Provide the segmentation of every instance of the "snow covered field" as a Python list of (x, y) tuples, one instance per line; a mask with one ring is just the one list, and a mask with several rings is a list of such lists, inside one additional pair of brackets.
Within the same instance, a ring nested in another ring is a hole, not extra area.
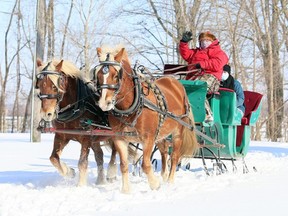
[[(120, 194), (121, 177), (119, 172), (116, 182), (100, 186), (95, 185), (97, 170), (92, 151), (89, 156), (89, 174), (88, 179), (89, 185), (85, 187), (77, 187), (77, 179), (65, 179), (59, 175), (55, 168), (51, 164), (49, 159), (53, 143), (53, 134), (43, 134), (41, 143), (29, 143), (29, 134), (0, 134), (0, 216), (90, 216), (99, 215), (103, 216), (120, 215), (146, 216), (161, 215), (198, 215), (204, 216), (208, 215), (235, 216), (259, 215), (288, 216), (288, 143), (252, 142), (246, 160), (250, 173), (242, 174), (242, 161), (237, 161), (238, 172), (233, 174), (230, 162), (225, 162), (230, 172), (224, 175), (212, 176), (207, 177), (202, 168), (202, 162), (198, 159), (192, 159), (190, 170), (181, 169), (177, 172), (175, 184), (171, 185), (163, 183), (160, 189), (156, 191), (150, 191), (145, 175), (141, 177), (129, 176), (132, 183), (132, 193), (128, 195)], [(77, 165), (80, 152), (80, 145), (72, 141), (64, 150), (61, 158), (78, 173)], [(106, 152), (105, 157), (106, 167), (110, 155)], [(252, 171), (255, 165), (257, 172)], [(209, 161), (208, 166), (213, 168)], [(156, 174), (160, 176), (160, 170)]]

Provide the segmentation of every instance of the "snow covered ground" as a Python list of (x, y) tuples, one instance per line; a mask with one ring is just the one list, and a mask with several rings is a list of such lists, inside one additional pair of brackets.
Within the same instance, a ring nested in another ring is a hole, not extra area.
[[(96, 186), (95, 182), (97, 174), (97, 169), (92, 151), (89, 156), (89, 174), (88, 179), (89, 185), (85, 187), (76, 187), (77, 179), (63, 179), (49, 161), (50, 154), (52, 150), (53, 134), (43, 134), (41, 143), (29, 143), (29, 134), (0, 134), (0, 216), (90, 216), (99, 215), (103, 216), (120, 215), (146, 216), (161, 215), (199, 215), (204, 216), (208, 215), (235, 216), (259, 215), (264, 216), (269, 215), (288, 216), (288, 143), (254, 142), (252, 140), (249, 152), (245, 159), (250, 171), (248, 174), (242, 174), (242, 161), (237, 161), (238, 172), (233, 174), (230, 162), (225, 163), (231, 172), (221, 175), (207, 177), (202, 168), (202, 162), (198, 159), (192, 159), (190, 170), (181, 169), (177, 172), (175, 184), (167, 184), (163, 183), (160, 189), (156, 191), (150, 191), (145, 175), (141, 177), (129, 176), (132, 183), (132, 193), (128, 195), (120, 194), (121, 182), (120, 172), (115, 183), (108, 183), (104, 186)], [(80, 145), (72, 141), (64, 150), (61, 158), (78, 172), (77, 166), (79, 155)], [(106, 152), (105, 157), (106, 167), (110, 155)], [(156, 175), (160, 176), (161, 172), (157, 171)], [(258, 172), (252, 171), (255, 166)], [(209, 161), (208, 167), (213, 168)]]

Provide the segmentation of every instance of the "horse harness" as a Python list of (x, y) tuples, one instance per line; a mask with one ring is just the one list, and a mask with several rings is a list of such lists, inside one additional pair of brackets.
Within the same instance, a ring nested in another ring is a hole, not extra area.
[[(144, 107), (157, 112), (159, 116), (159, 120), (157, 130), (155, 134), (155, 141), (159, 134), (161, 126), (163, 125), (164, 121), (167, 117), (171, 118), (184, 126), (189, 128), (190, 130), (194, 129), (192, 125), (182, 120), (184, 118), (189, 116), (190, 106), (187, 101), (185, 114), (178, 116), (168, 111), (167, 104), (165, 97), (160, 89), (151, 79), (147, 78), (140, 81), (140, 77), (137, 72), (138, 68), (136, 64), (132, 69), (133, 75), (132, 73), (132, 78), (134, 85), (135, 96), (133, 103), (129, 109), (125, 110), (118, 110), (115, 106), (115, 108), (109, 112), (116, 117), (123, 123), (128, 126), (133, 128), (136, 124), (138, 119), (141, 114)], [(116, 89), (116, 90), (114, 97), (119, 93), (120, 88), (123, 69), (120, 63), (113, 61), (100, 61), (100, 63), (97, 67), (101, 66), (106, 69), (104, 73), (109, 73), (109, 66), (113, 66), (116, 65), (121, 67), (119, 71), (120, 75), (119, 74), (117, 89), (115, 87), (117, 85), (97, 85), (97, 89), (109, 88), (109, 89)], [(156, 104), (147, 99), (143, 91), (143, 86), (144, 82), (147, 86), (149, 92), (150, 89), (154, 93), (156, 100)], [(135, 114), (134, 120), (130, 123), (123, 120), (122, 117), (127, 117), (132, 115)]]
[[(91, 96), (95, 96), (95, 94), (89, 87), (89, 86), (80, 79), (78, 77), (77, 82), (77, 97), (76, 102), (69, 104), (66, 106), (60, 109), (58, 103), (58, 108), (57, 113), (58, 113), (57, 117), (57, 121), (62, 122), (69, 122), (74, 120), (78, 118), (82, 115), (83, 115), (86, 110), (96, 116), (101, 116), (103, 115), (102, 111), (100, 115), (100, 108), (89, 102), (89, 98), (95, 99)], [(105, 125), (107, 123), (106, 119), (105, 121)]]
[[(91, 113), (102, 118), (101, 123), (96, 125), (97, 126), (106, 128), (108, 120), (106, 115), (104, 115), (100, 108), (90, 103), (88, 99), (92, 97), (94, 101), (94, 98), (91, 96), (98, 96), (94, 87), (90, 82), (86, 83), (82, 80), (78, 78), (77, 81), (77, 97), (76, 102), (70, 104), (60, 109), (60, 103), (63, 99), (64, 93), (61, 93), (57, 87), (57, 94), (45, 94), (39, 93), (38, 96), (40, 100), (47, 99), (57, 99), (56, 120), (59, 122), (65, 123), (70, 122), (80, 117), (86, 111)], [(47, 66), (38, 74), (36, 76), (37, 79), (36, 84), (36, 88), (38, 88), (37, 84), (39, 80), (43, 79), (49, 75), (57, 75), (58, 77), (57, 83), (59, 87), (62, 86), (64, 81), (66, 77), (63, 73), (52, 71), (48, 71), (47, 69), (50, 63), (50, 61)]]

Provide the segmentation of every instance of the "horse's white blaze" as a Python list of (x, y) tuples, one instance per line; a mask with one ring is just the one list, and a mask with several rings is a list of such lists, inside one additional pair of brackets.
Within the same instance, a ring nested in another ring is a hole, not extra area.
[[(108, 89), (102, 89), (101, 97), (100, 98), (98, 104), (100, 108), (104, 111), (108, 111), (112, 109), (114, 106), (113, 102), (112, 104), (112, 100), (111, 98), (107, 98), (107, 95)], [(108, 73), (103, 75), (103, 84), (107, 84), (107, 79), (109, 75)]]

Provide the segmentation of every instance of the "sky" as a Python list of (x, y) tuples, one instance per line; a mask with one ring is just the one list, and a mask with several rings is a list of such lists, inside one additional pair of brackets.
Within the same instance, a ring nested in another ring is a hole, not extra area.
[[(99, 215), (103, 216), (114, 215), (121, 216), (174, 215), (196, 215), (247, 216), (254, 215), (269, 216), (273, 215), (282, 216), (287, 215), (288, 185), (288, 143), (258, 142), (252, 141), (247, 155), (245, 158), (249, 171), (246, 175), (242, 173), (242, 161), (235, 161), (239, 171), (233, 173), (230, 161), (224, 161), (230, 172), (220, 175), (213, 174), (211, 161), (206, 161), (212, 176), (207, 176), (203, 170), (202, 162), (198, 159), (190, 159), (191, 166), (189, 171), (184, 166), (177, 172), (174, 184), (161, 183), (160, 189), (154, 191), (150, 190), (145, 176), (129, 176), (132, 188), (131, 193), (127, 195), (120, 192), (121, 184), (121, 175), (119, 171), (115, 183), (107, 183), (101, 186), (95, 185), (97, 174), (97, 169), (92, 151), (89, 153), (88, 185), (83, 187), (77, 187), (77, 181), (78, 171), (77, 166), (79, 155), (80, 145), (72, 140), (64, 150), (61, 159), (76, 170), (76, 179), (66, 179), (60, 176), (49, 160), (53, 142), (53, 134), (42, 134), (42, 141), (38, 143), (30, 143), (28, 134), (9, 134), (1, 133), (0, 138), (0, 216), (55, 216), (91, 216)], [(106, 168), (109, 158), (109, 153), (104, 149), (105, 155), (104, 159)], [(160, 178), (160, 165), (156, 171), (156, 175)], [(157, 152), (153, 157), (159, 160)], [(257, 172), (253, 171), (253, 167), (257, 168)], [(119, 159), (116, 163), (119, 167)]]
[[(5, 51), (4, 50), (5, 44), (4, 46), (5, 34), (6, 33), (9, 23), (9, 22), (11, 15), (12, 10), (15, 3), (15, 1), (13, 0), (1, 0), (0, 16), (1, 20), (0, 25), (1, 32), (0, 37), (1, 44), (0, 45), (1, 50)], [(12, 21), (12, 25), (14, 26), (11, 26), (9, 35), (8, 40), (10, 40), (13, 36), (15, 32), (15, 25), (17, 18), (17, 16), (14, 16)], [(4, 52), (1, 52), (0, 57), (1, 55), (1, 59), (0, 63), (4, 65)], [(36, 9), (35, 12), (31, 11), (29, 12), (33, 14), (37, 13), (36, 12)], [(10, 43), (9, 45), (11, 45)]]

